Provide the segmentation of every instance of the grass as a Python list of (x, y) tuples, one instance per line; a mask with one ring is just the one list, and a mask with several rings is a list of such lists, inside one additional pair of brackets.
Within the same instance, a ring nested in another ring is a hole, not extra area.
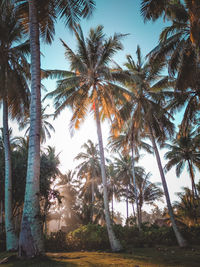
[[(164, 267), (169, 266), (196, 267), (200, 267), (200, 247), (182, 249), (174, 247), (166, 248), (137, 248), (133, 249), (132, 253), (117, 253), (91, 252), (78, 252), (56, 253), (46, 253), (46, 257), (42, 259), (38, 258), (29, 260), (22, 260), (12, 259), (7, 263), (0, 265), (0, 267), (35, 267), (56, 267), (69, 266), (73, 267), (80, 266), (98, 267), (102, 266), (122, 266), (126, 267), (130, 266), (135, 267), (157, 267), (155, 266)], [(0, 253), (0, 260), (12, 254), (4, 253)]]

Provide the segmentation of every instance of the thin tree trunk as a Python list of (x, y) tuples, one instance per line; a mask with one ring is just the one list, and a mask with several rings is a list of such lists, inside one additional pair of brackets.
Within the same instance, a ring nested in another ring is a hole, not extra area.
[(98, 95), (95, 101), (95, 113), (96, 119), (97, 131), (99, 146), (100, 153), (101, 167), (101, 171), (103, 186), (104, 207), (105, 211), (106, 224), (109, 238), (109, 239), (112, 251), (115, 252), (119, 251), (123, 248), (122, 247), (119, 241), (116, 237), (112, 228), (109, 209), (108, 195), (107, 188), (107, 180), (106, 176), (105, 163), (104, 152), (102, 135), (100, 119), (99, 110)]
[(126, 204), (127, 218), (127, 225), (128, 223), (129, 212), (128, 207), (128, 184), (126, 187)]
[(134, 205), (133, 201), (132, 204), (133, 216), (136, 217)]
[(0, 205), (1, 203), (0, 212), (0, 232), (3, 233), (3, 202), (1, 199)]
[(114, 190), (112, 185), (112, 203), (111, 201), (112, 205), (111, 203), (112, 207), (111, 205), (112, 209), (112, 222), (113, 224), (114, 216)]
[(18, 246), (18, 240), (17, 236), (15, 232), (14, 225), (12, 210), (12, 178), (11, 157), (10, 140), (9, 136), (8, 117), (8, 108), (7, 101), (6, 97), (4, 97), (3, 102), (3, 137), (4, 143), (5, 163), (5, 220), (6, 240), (6, 247), (7, 251), (16, 250), (17, 250)]
[(197, 200), (198, 196), (196, 186), (194, 180), (194, 172), (193, 171), (191, 162), (188, 160), (188, 163), (190, 174), (192, 187), (193, 197), (195, 197)]
[(29, 16), (30, 36), (31, 58), (31, 94), (30, 117), (29, 147), (28, 154), (28, 161), (27, 170), (26, 185), (24, 205), (20, 236), (19, 247), (19, 257), (34, 257), (44, 252), (42, 229), (42, 224), (40, 216), (39, 198), (40, 190), (40, 185), (39, 181), (40, 173), (40, 136), (41, 114), (41, 101), (40, 84), (41, 80), (40, 73), (40, 54), (39, 31), (39, 26), (37, 18), (37, 11), (36, 0), (29, 0)]
[(135, 167), (134, 152), (134, 146), (132, 141), (131, 151), (132, 163), (132, 175), (134, 188), (135, 194), (135, 198), (137, 213), (137, 224), (140, 231), (141, 229), (140, 215), (139, 212), (138, 198), (137, 189), (136, 180), (135, 171)]
[(92, 192), (92, 206), (91, 219), (92, 224), (93, 222), (94, 208), (94, 172), (93, 170), (92, 182), (91, 186)]
[(149, 124), (150, 137), (156, 157), (157, 162), (160, 174), (166, 200), (169, 214), (173, 229), (178, 243), (180, 247), (186, 247), (187, 244), (185, 240), (182, 236), (176, 224), (170, 199), (167, 185), (161, 162), (160, 156), (158, 151), (153, 132), (151, 125)]

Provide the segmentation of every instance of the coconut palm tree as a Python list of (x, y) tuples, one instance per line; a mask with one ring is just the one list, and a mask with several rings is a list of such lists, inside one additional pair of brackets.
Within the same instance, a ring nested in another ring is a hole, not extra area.
[(85, 142), (82, 147), (85, 151), (86, 152), (80, 152), (75, 158), (75, 160), (83, 161), (77, 165), (76, 169), (77, 171), (77, 177), (86, 179), (81, 191), (82, 191), (81, 195), (85, 195), (86, 198), (88, 198), (90, 204), (91, 202), (91, 210), (92, 208), (91, 217), (91, 222), (93, 222), (93, 207), (95, 199), (95, 195), (98, 197), (100, 194), (98, 186), (101, 184), (101, 175), (100, 158), (98, 148), (91, 140), (88, 140), (86, 144)]
[[(139, 132), (135, 130), (134, 122), (131, 119), (126, 122), (122, 129), (116, 129), (117, 125), (113, 125), (113, 128), (114, 134), (109, 137), (109, 145), (112, 149), (114, 152), (122, 150), (122, 153), (129, 153), (130, 150), (131, 152), (132, 168), (132, 182), (134, 186), (135, 194), (135, 200), (138, 218), (137, 219), (137, 223), (140, 230), (141, 226), (141, 225), (139, 217), (139, 210), (137, 192), (136, 176), (135, 171), (135, 161), (137, 161), (139, 157), (139, 149), (144, 149), (147, 153), (152, 153), (152, 150), (150, 145), (142, 140), (142, 137), (144, 138), (144, 133), (143, 136), (139, 136)], [(117, 132), (120, 131), (120, 133)]]
[[(140, 168), (137, 172), (137, 177), (136, 181), (137, 185), (137, 190), (139, 209), (140, 222), (142, 223), (142, 208), (144, 204), (147, 204), (152, 205), (156, 201), (162, 200), (163, 194), (163, 192), (159, 186), (161, 184), (157, 183), (153, 183), (150, 181), (151, 173), (147, 173), (143, 170), (145, 169)], [(131, 198), (135, 199), (135, 192), (134, 190), (130, 190), (130, 200)]]
[(174, 217), (166, 181), (157, 145), (157, 142), (163, 142), (167, 136), (172, 136), (173, 132), (173, 123), (169, 120), (171, 116), (163, 106), (165, 102), (164, 98), (165, 92), (158, 93), (162, 90), (171, 87), (171, 84), (166, 76), (159, 75), (164, 66), (162, 62), (158, 62), (154, 64), (147, 62), (143, 62), (139, 45), (136, 52), (137, 56), (137, 61), (136, 63), (130, 55), (127, 56), (127, 62), (125, 65), (127, 70), (124, 73), (124, 77), (119, 75), (119, 80), (125, 85), (129, 94), (130, 98), (126, 105), (122, 108), (121, 113), (124, 118), (131, 117), (134, 122), (135, 128), (139, 131), (144, 131), (149, 135), (156, 158), (160, 174), (168, 208), (172, 224), (178, 243), (182, 247), (186, 245), (185, 241), (181, 235), (176, 224)]
[[(17, 0), (16, 5), (26, 30), (29, 28), (31, 53), (31, 94), (30, 117), (29, 149), (27, 173), (27, 184), (25, 196), (24, 210), (20, 235), (19, 248), (19, 256), (32, 257), (44, 252), (43, 242), (40, 222), (39, 219), (39, 193), (40, 159), (40, 146), (41, 102), (41, 93), (40, 89), (41, 85), (40, 58), (40, 33), (44, 41), (45, 40), (48, 44), (52, 42), (55, 31), (54, 25), (58, 17), (64, 20), (65, 25), (71, 28), (83, 17), (87, 17), (91, 14), (94, 7), (94, 0), (85, 0), (81, 1), (77, 0), (41, 0)], [(12, 0), (3, 0), (3, 2), (9, 2)]]
[(172, 24), (165, 28), (160, 35), (160, 43), (148, 54), (152, 61), (164, 59), (167, 62), (169, 74), (174, 77), (176, 77), (175, 84), (175, 93), (172, 97), (172, 101), (170, 105), (171, 109), (176, 111), (182, 107), (185, 108), (183, 120), (181, 126), (183, 128), (188, 127), (188, 124), (195, 121), (196, 116), (198, 116), (199, 108), (199, 95), (200, 69), (199, 65), (200, 57), (200, 53), (199, 48), (200, 44), (199, 29), (200, 31), (199, 14), (200, 4), (198, 0), (192, 1), (169, 1), (163, 0), (159, 1), (155, 0), (143, 0), (141, 6), (141, 12), (145, 20), (151, 19), (155, 20), (164, 14)]
[(112, 229), (110, 218), (107, 191), (107, 183), (102, 135), (100, 118), (112, 118), (113, 114), (120, 120), (118, 111), (115, 104), (116, 99), (114, 96), (124, 98), (123, 94), (119, 94), (120, 88), (112, 82), (112, 73), (108, 66), (112, 58), (117, 51), (122, 49), (121, 39), (124, 35), (115, 33), (113, 37), (106, 38), (103, 32), (103, 26), (98, 26), (94, 29), (90, 29), (89, 37), (85, 40), (83, 33), (79, 25), (76, 31), (75, 29), (75, 33), (78, 44), (78, 48), (76, 53), (73, 52), (63, 40), (62, 42), (66, 51), (65, 55), (69, 59), (72, 71), (51, 71), (51, 77), (64, 77), (58, 81), (57, 89), (50, 94), (50, 95), (55, 97), (56, 116), (68, 105), (72, 107), (73, 113), (71, 121), (71, 128), (78, 128), (83, 121), (89, 109), (93, 108), (92, 110), (95, 116), (99, 146), (101, 165), (101, 172), (104, 191), (104, 204), (107, 228), (112, 251), (117, 251), (121, 249), (121, 246), (119, 242), (116, 238)]
[(26, 79), (29, 74), (29, 65), (25, 56), (29, 53), (29, 46), (28, 41), (24, 42), (25, 34), (18, 18), (13, 10), (13, 5), (5, 4), (0, 6), (0, 58), (1, 62), (0, 71), (1, 82), (0, 95), (0, 99), (3, 103), (3, 135), (5, 159), (5, 216), (6, 238), (6, 242), (7, 250), (16, 250), (18, 246), (18, 241), (14, 229), (12, 213), (12, 176), (11, 155), (9, 131), (8, 119), (10, 114), (10, 117), (19, 119), (28, 108), (28, 99), (29, 91)]
[(176, 168), (176, 174), (178, 178), (181, 174), (183, 170), (186, 163), (187, 163), (190, 176), (191, 180), (193, 196), (194, 197), (198, 198), (198, 196), (196, 188), (194, 178), (195, 178), (194, 171), (195, 173), (194, 166), (198, 167), (200, 163), (200, 153), (199, 149), (200, 143), (200, 134), (190, 128), (185, 132), (180, 131), (177, 135), (172, 141), (172, 144), (168, 144), (164, 145), (168, 148), (168, 150), (165, 154), (165, 157), (168, 161), (165, 167), (165, 170), (168, 171), (173, 167), (175, 166)]
[[(182, 192), (177, 193), (177, 195), (179, 198), (179, 200), (175, 202), (174, 201), (173, 207), (176, 213), (177, 220), (182, 223), (190, 227), (191, 226), (199, 225), (200, 221), (200, 211), (199, 213), (200, 208), (199, 199), (194, 198), (194, 195), (191, 189), (184, 187)], [(198, 185), (195, 186), (198, 188)], [(198, 193), (199, 195), (199, 190)]]

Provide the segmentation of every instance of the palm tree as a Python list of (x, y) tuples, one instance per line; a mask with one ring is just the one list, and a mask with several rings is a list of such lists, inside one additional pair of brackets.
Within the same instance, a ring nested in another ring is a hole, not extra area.
[(191, 128), (185, 132), (181, 132), (177, 134), (177, 137), (172, 140), (172, 144), (166, 144), (165, 146), (170, 150), (166, 152), (165, 157), (168, 161), (165, 167), (166, 171), (169, 171), (174, 165), (176, 168), (176, 173), (177, 177), (179, 177), (185, 165), (185, 163), (187, 163), (190, 176), (191, 180), (193, 196), (198, 197), (194, 179), (194, 168), (195, 164), (198, 167), (200, 163), (200, 154), (199, 150), (200, 140), (200, 135), (194, 130), (193, 132)]
[[(118, 125), (112, 125), (114, 134), (109, 137), (109, 144), (113, 151), (115, 152), (121, 150), (122, 150), (122, 153), (128, 153), (131, 149), (132, 170), (132, 182), (134, 186), (135, 196), (135, 200), (137, 212), (137, 220), (138, 228), (141, 229), (141, 225), (139, 215), (139, 209), (137, 191), (136, 177), (135, 170), (135, 161), (137, 161), (139, 157), (139, 149), (144, 149), (144, 150), (149, 153), (153, 153), (150, 145), (143, 141), (142, 142), (142, 137), (144, 138), (144, 134), (141, 136), (139, 136), (139, 132), (135, 130), (135, 126), (133, 121), (130, 118), (125, 124), (122, 129), (118, 129)], [(120, 134), (117, 132), (120, 131)]]
[(199, 32), (200, 28), (199, 17), (200, 2), (195, 0), (193, 1), (184, 0), (185, 4), (181, 1), (169, 1), (163, 0), (159, 1), (155, 0), (143, 0), (141, 6), (141, 12), (145, 20), (153, 19), (154, 20), (163, 15), (171, 22), (171, 25), (165, 28), (160, 35), (160, 43), (148, 54), (152, 61), (164, 59), (168, 65), (168, 71), (171, 76), (176, 78), (175, 83), (175, 93), (172, 97), (172, 101), (170, 105), (171, 109), (176, 111), (182, 107), (186, 108), (185, 109), (183, 120), (181, 126), (182, 128), (186, 128), (190, 123), (195, 121), (195, 117), (198, 116), (199, 106), (198, 107), (199, 99), (199, 85), (200, 69), (199, 65), (200, 57), (200, 52), (199, 48), (200, 44)]
[[(45, 143), (46, 141), (46, 135), (49, 138), (51, 138), (51, 134), (50, 131), (56, 132), (53, 126), (48, 120), (51, 117), (55, 115), (53, 114), (47, 114), (45, 113), (46, 109), (49, 105), (46, 106), (46, 107), (41, 110), (41, 122), (40, 137), (40, 141), (41, 143)], [(20, 129), (24, 129), (27, 128), (25, 132), (25, 136), (27, 136), (30, 130), (30, 118), (28, 114), (27, 114), (23, 120), (24, 121), (20, 123)]]
[(92, 141), (88, 139), (87, 143), (84, 143), (82, 147), (85, 151), (86, 152), (80, 152), (75, 158), (75, 160), (83, 161), (76, 167), (77, 171), (77, 177), (83, 178), (87, 179), (82, 189), (82, 194), (83, 194), (88, 198), (89, 196), (89, 203), (91, 203), (91, 210), (92, 208), (91, 217), (91, 222), (93, 222), (93, 208), (95, 199), (95, 195), (100, 195), (98, 187), (99, 183), (100, 185), (101, 177), (100, 160), (99, 153), (97, 145), (94, 145)]
[[(189, 189), (189, 188), (185, 187), (182, 189), (185, 191), (177, 193), (177, 195), (179, 198), (179, 200), (175, 202), (173, 206), (176, 213), (177, 220), (182, 223), (190, 227), (191, 226), (199, 225), (200, 221), (199, 204), (199, 199), (194, 198), (193, 192)], [(199, 190), (199, 184), (198, 184), (196, 186)], [(198, 193), (199, 195), (199, 191), (198, 189)]]
[[(20, 14), (26, 29), (29, 27), (30, 38), (31, 58), (31, 96), (30, 117), (29, 148), (27, 174), (27, 179), (25, 197), (24, 209), (21, 228), (19, 246), (19, 256), (32, 257), (44, 252), (44, 249), (40, 222), (39, 219), (39, 187), (40, 165), (40, 146), (41, 102), (41, 93), (40, 89), (41, 85), (40, 60), (40, 34), (46, 42), (51, 43), (55, 32), (54, 25), (56, 21), (57, 17), (64, 19), (65, 25), (70, 28), (74, 27), (75, 23), (79, 21), (81, 17), (87, 17), (91, 14), (94, 7), (94, 0), (85, 0), (81, 1), (77, 0), (47, 0), (40, 1), (36, 0), (16, 0), (16, 7)], [(8, 2), (12, 0), (4, 0)]]
[[(167, 184), (165, 178), (159, 153), (156, 142), (156, 140), (162, 142), (166, 139), (166, 135), (171, 136), (173, 133), (173, 123), (168, 119), (172, 117), (162, 105), (165, 103), (163, 96), (165, 95), (164, 91), (159, 93), (162, 89), (169, 88), (171, 85), (168, 80), (168, 76), (161, 76), (160, 73), (164, 65), (161, 61), (154, 64), (148, 62), (143, 62), (140, 49), (138, 46), (136, 53), (137, 53), (137, 61), (136, 63), (130, 55), (127, 56), (127, 62), (125, 65), (127, 69), (125, 72), (124, 77), (121, 75), (119, 80), (126, 86), (130, 98), (126, 105), (122, 108), (121, 113), (123, 117), (131, 117), (134, 122), (136, 131), (145, 131), (148, 135), (151, 141), (155, 153), (158, 166), (166, 199), (167, 204), (172, 224), (178, 243), (182, 247), (186, 245), (185, 241), (182, 237), (177, 227), (174, 217), (170, 199)], [(119, 70), (121, 74), (123, 70)]]
[(185, 1), (178, 0), (174, 1), (168, 0), (142, 0), (141, 3), (141, 13), (145, 21), (148, 20), (152, 20), (154, 21), (163, 16), (169, 20), (174, 22), (177, 18), (180, 22), (184, 22), (183, 23), (187, 20), (187, 26), (189, 33), (190, 40), (193, 45), (198, 51), (199, 53), (200, 39), (199, 34), (200, 28), (200, 24), (199, 20), (200, 14), (200, 4), (198, 0), (191, 1), (189, 0), (183, 0)]
[(114, 165), (115, 177), (119, 182), (118, 194), (125, 197), (126, 201), (126, 202), (127, 220), (129, 216), (128, 206), (129, 200), (129, 194), (131, 181), (132, 173), (132, 168), (131, 164), (132, 164), (130, 155), (126, 154), (119, 154), (118, 152), (118, 157), (114, 157), (114, 161), (113, 163)]
[(13, 5), (5, 4), (0, 6), (0, 58), (1, 62), (0, 73), (1, 80), (0, 99), (3, 103), (3, 135), (5, 159), (5, 216), (6, 238), (6, 242), (7, 250), (16, 250), (18, 246), (18, 240), (14, 230), (14, 227), (12, 213), (12, 176), (11, 155), (9, 131), (8, 119), (9, 115), (19, 120), (22, 115), (28, 109), (28, 86), (26, 80), (26, 76), (29, 75), (29, 66), (26, 57), (29, 51), (29, 46), (27, 42), (23, 42), (25, 35), (18, 18), (13, 10)]
[(70, 62), (72, 71), (52, 71), (50, 76), (57, 77), (63, 77), (63, 79), (58, 81), (58, 85), (56, 90), (49, 95), (55, 96), (56, 116), (68, 105), (72, 107), (73, 113), (71, 121), (71, 127), (78, 128), (86, 115), (89, 107), (93, 106), (93, 110), (96, 121), (100, 155), (101, 165), (101, 172), (104, 191), (104, 204), (107, 228), (112, 251), (117, 251), (121, 249), (121, 246), (116, 238), (112, 229), (110, 218), (107, 191), (107, 183), (102, 135), (100, 118), (105, 117), (111, 118), (114, 113), (119, 120), (119, 114), (115, 104), (115, 100), (114, 96), (119, 96), (123, 98), (124, 96), (119, 94), (120, 88), (113, 83), (112, 82), (112, 73), (107, 65), (110, 63), (111, 59), (118, 50), (123, 49), (120, 40), (123, 36), (122, 34), (116, 34), (112, 37), (108, 38), (105, 37), (102, 26), (98, 26), (94, 29), (90, 30), (89, 36), (86, 41), (79, 25), (75, 31), (78, 47), (77, 53), (73, 52), (63, 40), (62, 42), (66, 50), (65, 54), (68, 58)]
[[(142, 224), (142, 208), (144, 204), (148, 204), (150, 205), (154, 204), (155, 201), (160, 201), (163, 195), (163, 191), (160, 189), (159, 185), (161, 184), (157, 183), (152, 183), (150, 180), (151, 173), (145, 173), (144, 169), (140, 168), (137, 172), (137, 177), (136, 181), (137, 185), (139, 210), (140, 221)], [(130, 200), (131, 198), (135, 199), (135, 192), (134, 190), (130, 190), (131, 195), (130, 196)]]

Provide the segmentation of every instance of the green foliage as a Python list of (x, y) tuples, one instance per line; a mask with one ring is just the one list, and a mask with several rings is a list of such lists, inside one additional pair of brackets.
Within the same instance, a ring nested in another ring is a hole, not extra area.
[[(110, 249), (108, 237), (106, 228), (107, 227), (93, 224), (88, 224), (80, 227), (66, 235), (60, 231), (57, 233), (53, 233), (48, 239), (46, 250), (63, 250), (74, 251), (87, 250), (85, 251), (101, 250), (105, 251)], [(176, 246), (177, 244), (176, 238), (174, 233), (172, 227), (167, 227), (165, 226), (161, 227), (154, 225), (148, 226), (142, 223), (142, 228), (140, 232), (137, 226), (130, 227), (119, 225), (114, 225), (113, 227), (116, 237), (119, 239), (125, 250), (129, 251), (133, 248), (158, 247), (159, 246)], [(200, 245), (200, 227), (184, 227), (186, 228), (181, 228), (181, 232), (185, 238), (189, 241), (190, 245)]]
[(45, 247), (46, 251), (62, 251), (66, 250), (67, 245), (66, 244), (66, 233), (62, 232), (63, 231), (59, 231), (57, 232), (52, 232), (49, 236), (45, 238)]
[(106, 227), (103, 227), (99, 225), (89, 224), (80, 227), (74, 231), (69, 233), (66, 240), (67, 244), (67, 248), (71, 250), (105, 250), (110, 248), (107, 232)]

